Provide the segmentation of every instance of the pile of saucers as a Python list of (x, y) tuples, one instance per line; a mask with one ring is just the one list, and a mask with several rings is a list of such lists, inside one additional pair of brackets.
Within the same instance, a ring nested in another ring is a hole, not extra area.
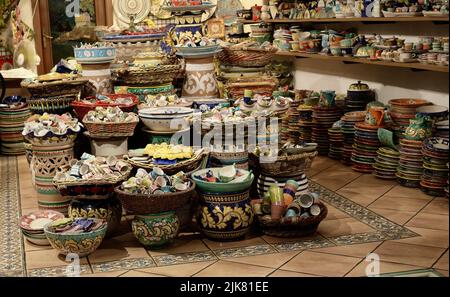
[(391, 105), (390, 115), (392, 119), (394, 125), (394, 129), (397, 134), (400, 138), (406, 129), (410, 124), (410, 120), (416, 118), (417, 108), (431, 103), (427, 101), (422, 99), (412, 99), (406, 98), (404, 99), (393, 99), (389, 101), (390, 107)]
[(448, 188), (448, 177), (449, 171), (447, 166), (449, 159), (449, 139), (445, 138), (435, 137), (426, 139), (423, 143), (422, 149), (423, 157), (423, 167), (424, 169), (420, 184), (423, 192), (429, 195), (442, 197), (446, 195), (447, 192), (445, 191), (446, 185)]
[(335, 159), (339, 160), (341, 157), (343, 149), (344, 140), (344, 136), (341, 129), (343, 122), (341, 121), (337, 121), (328, 131), (329, 139), (330, 143), (330, 147), (328, 156), (333, 159)]
[(300, 132), (300, 126), (299, 122), (300, 118), (300, 113), (298, 110), (299, 104), (300, 106), (300, 101), (295, 100), (294, 102), (291, 102), (290, 107), (287, 113), (288, 117), (288, 135), (287, 140), (292, 143), (297, 143), (299, 142)]
[(400, 159), (396, 174), (398, 183), (403, 186), (412, 188), (416, 188), (420, 186), (421, 177), (423, 173), (422, 146), (423, 141), (400, 139)]
[(329, 108), (316, 106), (318, 107), (313, 107), (313, 111), (312, 118), (313, 118), (312, 135), (311, 141), (318, 144), (317, 150), (320, 155), (328, 155), (329, 150), (329, 146), (328, 129), (330, 129), (334, 123), (340, 119), (341, 115), (341, 109), (334, 107)]
[(372, 165), (375, 163), (375, 159), (377, 156), (377, 151), (381, 144), (378, 138), (378, 132), (379, 126), (372, 126), (367, 124), (363, 122), (357, 122), (355, 125), (355, 133), (352, 156), (351, 160), (353, 164), (352, 165), (352, 169), (358, 172), (365, 173), (372, 173), (374, 169)]
[(442, 120), (444, 121), (440, 121), (435, 124), (436, 129), (434, 134), (436, 135), (433, 135), (437, 137), (448, 138), (449, 136), (449, 120)]
[[(448, 200), (449, 196), (449, 186), (450, 184), (449, 175), (447, 175), (447, 184), (445, 188), (444, 189), (444, 190), (446, 194), (446, 197)], [(449, 163), (445, 164), (447, 165), (447, 169), (449, 169)]]
[(298, 107), (299, 115), (299, 138), (300, 142), (311, 142), (312, 130), (312, 120), (313, 106), (301, 105)]
[(24, 138), (22, 134), (24, 127), (24, 122), (31, 116), (31, 112), (26, 103), (22, 104), (8, 107), (9, 108), (0, 108), (0, 150), (2, 154), (13, 155), (25, 154)]
[(341, 161), (344, 165), (348, 165), (348, 166), (352, 165), (352, 161), (351, 161), (353, 149), (354, 140), (355, 132), (355, 124), (358, 122), (364, 122), (366, 114), (366, 111), (358, 111), (354, 112), (349, 112), (344, 115), (341, 119), (342, 123), (341, 130), (343, 134), (344, 140), (342, 152)]
[(374, 170), (373, 175), (378, 178), (383, 179), (393, 180), (397, 178), (396, 174), (399, 162), (400, 154), (399, 152), (391, 148), (387, 147), (382, 147), (377, 150), (377, 156), (373, 165)]
[(49, 210), (44, 210), (40, 211), (36, 211), (22, 216), (19, 221), (19, 226), (25, 238), (30, 242), (37, 245), (50, 245), (50, 244), (45, 235), (44, 228), (45, 225), (54, 221), (65, 218), (63, 214), (55, 211)]

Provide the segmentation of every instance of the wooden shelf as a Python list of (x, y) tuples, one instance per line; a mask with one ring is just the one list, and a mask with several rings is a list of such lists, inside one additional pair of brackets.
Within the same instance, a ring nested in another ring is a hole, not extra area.
[(282, 19), (266, 20), (265, 23), (280, 23), (278, 24), (287, 23), (327, 23), (334, 22), (332, 23), (361, 22), (372, 22), (376, 23), (395, 22), (438, 22), (449, 23), (449, 17), (393, 17), (389, 18), (383, 17), (378, 18), (368, 17), (363, 18), (328, 18), (306, 19)]
[(256, 24), (265, 23), (265, 21), (260, 20), (260, 21), (244, 20), (239, 20), (236, 22), (244, 24)]
[(293, 52), (279, 52), (275, 55), (279, 56), (288, 57), (308, 58), (317, 60), (328, 61), (336, 61), (345, 63), (350, 64), (363, 64), (384, 66), (391, 67), (403, 68), (407, 68), (415, 70), (421, 70), (438, 72), (449, 73), (449, 67), (443, 66), (424, 64), (418, 63), (401, 63), (386, 61), (373, 61), (368, 59), (360, 58), (349, 57), (339, 56), (332, 56), (317, 54), (313, 54)]

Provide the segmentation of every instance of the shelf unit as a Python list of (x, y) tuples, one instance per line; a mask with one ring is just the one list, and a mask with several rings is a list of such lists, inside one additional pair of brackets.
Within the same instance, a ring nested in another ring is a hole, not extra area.
[(298, 23), (350, 23), (352, 22), (375, 23), (404, 22), (428, 22), (449, 23), (449, 17), (388, 17), (390, 18), (382, 17), (378, 18), (370, 17), (362, 17), (360, 18), (326, 18), (304, 19), (274, 19), (264, 21), (267, 23), (281, 24)]
[(391, 67), (404, 68), (408, 68), (414, 70), (429, 71), (449, 73), (449, 67), (445, 66), (433, 65), (417, 63), (402, 63), (387, 61), (375, 61), (367, 59), (361, 58), (348, 57), (340, 56), (333, 56), (317, 54), (313, 54), (296, 52), (278, 52), (276, 55), (278, 56), (287, 57), (307, 58), (314, 59), (320, 61), (335, 61), (342, 62), (348, 64), (363, 64), (384, 66)]

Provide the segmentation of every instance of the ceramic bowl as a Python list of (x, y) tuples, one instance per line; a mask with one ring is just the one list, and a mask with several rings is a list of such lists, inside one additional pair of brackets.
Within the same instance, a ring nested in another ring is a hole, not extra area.
[[(107, 228), (107, 223), (101, 228), (97, 230), (90, 232), (78, 234), (65, 234), (55, 233), (51, 231), (51, 224), (47, 224), (44, 228), (45, 234), (48, 240), (53, 248), (59, 251), (60, 254), (65, 255), (72, 253), (76, 254), (80, 257), (85, 257), (92, 253), (99, 247), (103, 240), (106, 234)], [(104, 220), (98, 219), (92, 219), (99, 222)]]
[(174, 239), (178, 236), (180, 226), (180, 222), (174, 210), (170, 212), (160, 213), (159, 214), (137, 215), (132, 222), (132, 229), (133, 233), (140, 243), (146, 247), (151, 248), (159, 248), (170, 243)]
[(50, 243), (47, 238), (44, 232), (36, 234), (31, 234), (27, 232), (23, 231), (22, 231), (24, 238), (25, 238), (30, 242), (36, 245), (42, 246), (46, 246), (50, 245)]
[(423, 106), (419, 107), (416, 111), (419, 116), (429, 116), (433, 118), (433, 119), (442, 120), (448, 119), (448, 109), (446, 106), (434, 105), (427, 105), (429, 106)]
[(238, 169), (239, 172), (243, 174), (248, 174), (249, 176), (246, 180), (241, 182), (219, 183), (215, 183), (204, 181), (198, 177), (206, 174), (210, 170), (213, 172), (214, 176), (218, 176), (219, 170), (222, 168), (208, 168), (206, 169), (200, 170), (193, 173), (192, 176), (193, 179), (197, 185), (197, 186), (202, 192), (209, 193), (224, 193), (241, 192), (247, 190), (251, 186), (254, 179), (254, 175), (248, 171), (242, 169)]
[(319, 101), (320, 101), (320, 97), (311, 97), (307, 98), (304, 98), (303, 100), (306, 105), (310, 106), (314, 106), (318, 105)]
[(144, 124), (148, 128), (153, 131), (164, 132), (174, 132), (182, 130), (189, 128), (190, 124), (190, 118), (194, 111), (193, 109), (180, 107), (165, 107), (163, 108), (149, 108), (143, 109), (139, 111), (139, 116)]
[(107, 62), (115, 60), (116, 54), (116, 49), (113, 47), (98, 47), (94, 48), (74, 48), (74, 52), (75, 58), (80, 64), (96, 63), (100, 63)]
[(44, 226), (48, 223), (60, 219), (64, 218), (63, 214), (59, 212), (50, 210), (39, 210), (41, 211), (36, 211), (22, 216), (19, 220), (19, 226), (22, 230), (28, 234), (44, 233)]

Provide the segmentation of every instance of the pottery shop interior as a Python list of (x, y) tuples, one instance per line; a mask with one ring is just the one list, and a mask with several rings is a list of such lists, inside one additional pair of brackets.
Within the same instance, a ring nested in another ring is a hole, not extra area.
[[(0, 276), (16, 277), (265, 277), (417, 277), (449, 277), (449, 0), (27, 0), (0, 0)], [(66, 269), (77, 258), (77, 270)]]

